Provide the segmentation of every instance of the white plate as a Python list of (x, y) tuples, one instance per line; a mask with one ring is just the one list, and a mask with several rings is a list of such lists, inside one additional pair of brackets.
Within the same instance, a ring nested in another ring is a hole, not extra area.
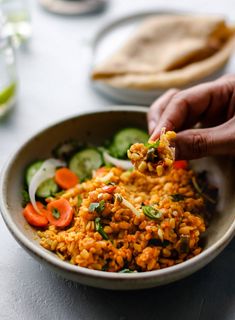
[[(91, 41), (91, 67), (92, 69), (111, 55), (119, 48), (123, 45), (134, 32), (143, 19), (152, 15), (173, 14), (182, 14), (187, 12), (160, 10), (162, 11), (148, 11), (134, 14), (119, 18), (114, 19), (102, 26)], [(101, 93), (116, 101), (135, 104), (148, 105), (152, 103), (155, 99), (166, 91), (161, 89), (149, 90), (127, 89), (113, 87), (100, 81), (92, 81), (92, 86)], [(210, 76), (201, 80), (200, 82), (210, 81), (215, 79), (224, 73), (224, 67), (222, 69)]]
[(56, 14), (69, 15), (69, 16), (73, 15), (77, 15), (89, 13), (97, 11), (102, 10), (106, 4), (107, 0), (86, 0), (82, 1), (54, 0), (39, 0), (40, 4), (48, 11)]

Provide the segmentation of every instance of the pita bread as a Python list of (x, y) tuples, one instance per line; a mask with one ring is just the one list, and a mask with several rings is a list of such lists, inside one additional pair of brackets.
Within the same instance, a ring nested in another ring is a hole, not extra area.
[(235, 40), (234, 29), (226, 25), (225, 21), (221, 18), (216, 16), (164, 15), (149, 18), (143, 22), (133, 37), (129, 39), (128, 43), (115, 53), (106, 61), (94, 69), (92, 76), (93, 79), (103, 81), (112, 86), (120, 88), (151, 89), (166, 89), (170, 87), (182, 87), (199, 80), (213, 73), (223, 66), (230, 56), (233, 49)]

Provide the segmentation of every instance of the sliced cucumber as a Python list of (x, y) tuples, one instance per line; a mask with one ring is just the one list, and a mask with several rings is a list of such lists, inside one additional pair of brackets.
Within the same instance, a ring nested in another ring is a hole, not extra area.
[(26, 182), (29, 187), (30, 181), (31, 183), (32, 178), (35, 174), (40, 168), (43, 163), (43, 161), (37, 161), (33, 163), (27, 168), (26, 173)]
[(53, 195), (58, 192), (59, 189), (53, 178), (51, 178), (49, 179), (44, 181), (38, 188), (36, 192), (36, 194), (38, 197), (45, 198), (49, 197)]
[(147, 143), (147, 142), (149, 138), (148, 134), (144, 131), (140, 129), (134, 128), (127, 128), (120, 130), (114, 137), (113, 141), (109, 149), (110, 154), (115, 157), (123, 159), (127, 158), (127, 151), (131, 145), (138, 142), (139, 143)]
[[(38, 188), (36, 192), (36, 195), (39, 197), (45, 198), (51, 196), (57, 192), (58, 192), (59, 189), (53, 178), (50, 178), (42, 183)], [(29, 187), (29, 185), (32, 179), (35, 174), (40, 168), (43, 163), (43, 161), (37, 161), (30, 165), (26, 171), (26, 182)]]
[(71, 159), (69, 163), (69, 168), (75, 173), (76, 173), (80, 180), (81, 181), (83, 181), (88, 178), (91, 178), (92, 174), (92, 171), (98, 169), (103, 163), (103, 159), (100, 153), (100, 152), (93, 148), (87, 148), (75, 154)]

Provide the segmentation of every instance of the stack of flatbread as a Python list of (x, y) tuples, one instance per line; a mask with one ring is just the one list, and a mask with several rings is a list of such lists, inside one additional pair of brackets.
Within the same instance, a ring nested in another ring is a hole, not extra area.
[(121, 88), (130, 88), (150, 90), (153, 89), (166, 89), (172, 87), (183, 87), (210, 75), (222, 67), (227, 61), (233, 51), (235, 40), (235, 31), (234, 27), (228, 26), (222, 17), (214, 16), (182, 15), (161, 15), (150, 17), (144, 21), (133, 36), (129, 39), (125, 45), (100, 65), (93, 70), (92, 76), (93, 80), (104, 82), (114, 87)]

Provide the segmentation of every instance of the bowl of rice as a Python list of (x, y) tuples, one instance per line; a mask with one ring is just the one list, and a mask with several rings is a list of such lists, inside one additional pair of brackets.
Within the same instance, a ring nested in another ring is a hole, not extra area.
[[(233, 237), (235, 230), (235, 219), (234, 182), (231, 178), (234, 168), (231, 160), (227, 158), (205, 158), (200, 160), (175, 162), (172, 168), (160, 176), (146, 175), (133, 168), (126, 156), (126, 147), (130, 148), (130, 142), (144, 142), (147, 136), (146, 108), (137, 106), (114, 106), (97, 111), (84, 113), (49, 126), (26, 141), (7, 162), (2, 172), (0, 187), (0, 205), (3, 218), (8, 228), (18, 243), (37, 260), (63, 277), (77, 282), (95, 287), (118, 290), (130, 290), (148, 288), (170, 283), (183, 278), (195, 272), (207, 264), (221, 252)], [(49, 169), (51, 175), (46, 175), (47, 181), (40, 180), (40, 174), (44, 174)], [(150, 150), (149, 160), (156, 156), (149, 145), (145, 144)], [(44, 213), (37, 212), (40, 203)]]

